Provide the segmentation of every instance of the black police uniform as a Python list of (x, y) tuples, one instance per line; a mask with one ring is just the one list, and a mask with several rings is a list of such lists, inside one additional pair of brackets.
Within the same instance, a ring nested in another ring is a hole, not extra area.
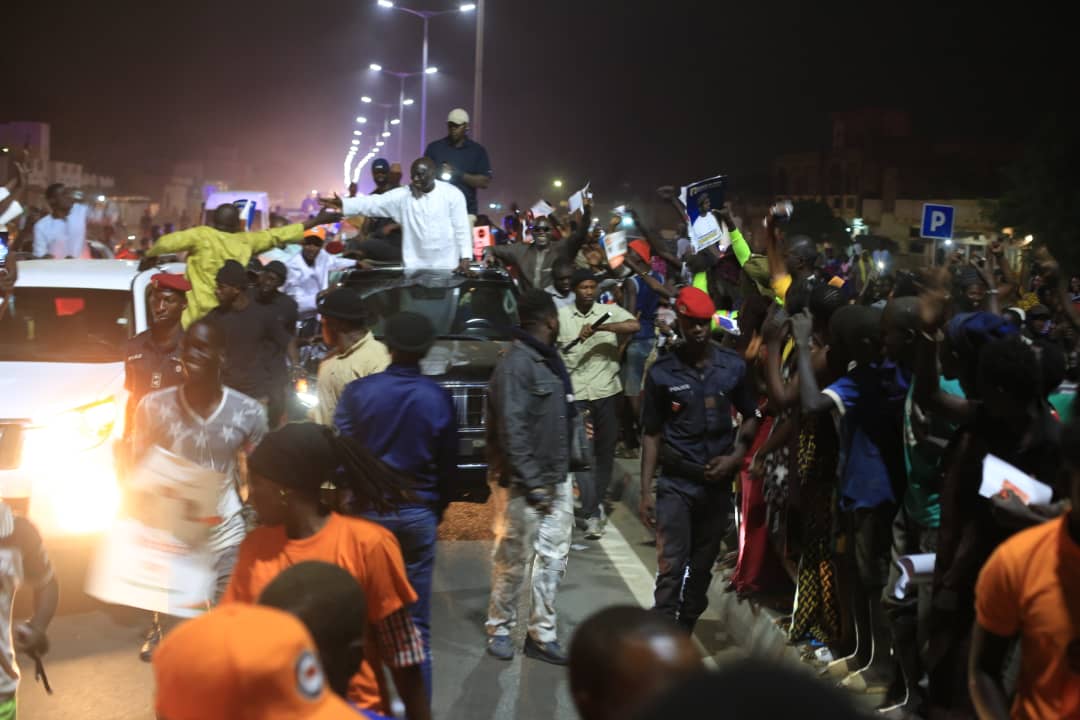
[(130, 339), (127, 344), (127, 350), (125, 364), (125, 388), (129, 394), (126, 412), (125, 435), (130, 436), (135, 412), (139, 402), (147, 393), (178, 385), (183, 381), (183, 373), (180, 359), (180, 343), (184, 333), (178, 333), (176, 344), (168, 347), (161, 347), (154, 342), (151, 331), (147, 330)]
[(710, 342), (705, 366), (700, 368), (685, 364), (679, 351), (658, 358), (646, 378), (642, 407), (642, 425), (645, 435), (661, 434), (660, 473), (656, 483), (656, 509), (658, 568), (654, 602), (656, 610), (677, 620), (690, 630), (706, 608), (712, 568), (718, 556), (731, 506), (731, 484), (728, 478), (713, 484), (705, 483), (704, 467), (711, 458), (731, 454), (737, 434), (732, 415), (732, 406), (745, 417), (761, 417), (746, 374), (746, 364), (737, 353)]

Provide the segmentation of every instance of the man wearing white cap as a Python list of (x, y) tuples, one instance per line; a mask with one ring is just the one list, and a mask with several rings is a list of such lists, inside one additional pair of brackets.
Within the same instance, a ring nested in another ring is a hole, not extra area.
[(448, 118), (448, 136), (429, 144), (424, 156), (432, 159), (436, 164), (441, 179), (451, 182), (465, 195), (468, 214), (475, 218), (478, 212), (476, 189), (486, 189), (491, 182), (492, 172), (486, 149), (480, 144), (467, 137), (469, 126), (469, 115), (464, 109), (458, 108), (450, 112)]

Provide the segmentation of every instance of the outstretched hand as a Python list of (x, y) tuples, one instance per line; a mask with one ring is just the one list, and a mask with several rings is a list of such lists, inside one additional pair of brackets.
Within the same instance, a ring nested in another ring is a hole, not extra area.
[(328, 210), (334, 210), (341, 211), (343, 208), (343, 202), (341, 197), (335, 192), (331, 198), (318, 197), (317, 200), (322, 207)]
[(944, 324), (946, 312), (950, 298), (949, 287), (951, 276), (947, 268), (932, 268), (924, 271), (919, 296), (919, 317), (924, 329), (930, 332), (936, 332)]

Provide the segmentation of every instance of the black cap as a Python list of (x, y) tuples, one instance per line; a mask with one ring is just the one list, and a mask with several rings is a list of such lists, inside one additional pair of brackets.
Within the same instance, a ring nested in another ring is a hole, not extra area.
[(262, 263), (257, 256), (252, 256), (248, 262), (247, 269), (249, 276), (253, 278), (258, 276), (264, 268)]
[(435, 329), (432, 323), (426, 316), (411, 312), (402, 312), (393, 316), (386, 322), (384, 334), (385, 344), (392, 350), (420, 354), (426, 354), (433, 344), (435, 339)]
[(576, 288), (581, 283), (588, 280), (596, 281), (597, 279), (595, 274), (590, 268), (579, 268), (573, 272), (571, 279), (571, 288)]
[(344, 287), (332, 290), (317, 299), (317, 311), (325, 317), (333, 318), (355, 323), (366, 323), (368, 318), (362, 297), (355, 289)]
[(1049, 318), (1051, 315), (1049, 308), (1041, 304), (1036, 304), (1028, 310), (1026, 315), (1027, 319), (1040, 318)]
[(287, 279), (288, 272), (285, 264), (277, 259), (267, 264), (263, 269), (266, 271), (272, 272), (278, 275), (283, 280)]
[(389, 172), (390, 168), (390, 165), (387, 159), (383, 158), (378, 158), (373, 161), (372, 166), (372, 172), (378, 171)]
[(243, 289), (247, 287), (248, 283), (248, 277), (245, 268), (238, 261), (230, 259), (224, 263), (217, 273), (216, 280), (220, 284)]

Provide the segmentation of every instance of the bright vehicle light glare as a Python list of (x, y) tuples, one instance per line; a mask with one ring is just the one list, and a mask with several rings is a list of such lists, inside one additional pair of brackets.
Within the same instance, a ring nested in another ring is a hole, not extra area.
[(396, 125), (400, 124), (400, 119), (395, 118), (390, 121), (390, 125)]
[(58, 449), (82, 451), (98, 446), (111, 434), (118, 417), (116, 398), (111, 398), (64, 413), (35, 426), (53, 445), (54, 451)]
[(378, 0), (378, 6), (385, 8), (394, 8), (394, 3), (390, 0)]
[(472, 11), (476, 9), (476, 5), (473, 3), (467, 3), (461, 5), (459, 9), (462, 12), (468, 12)]
[(362, 116), (358, 116), (355, 121), (360, 124), (365, 124), (367, 121), (366, 117)]
[(382, 66), (376, 63), (372, 63), (368, 66), (372, 71), (381, 72), (382, 70)]
[(414, 99), (408, 98), (404, 100), (402, 104), (406, 106), (410, 106), (414, 104)]
[(434, 74), (438, 72), (438, 68), (436, 67), (428, 67), (424, 72), (427, 74)]
[(368, 96), (363, 96), (360, 98), (362, 103), (372, 103), (372, 98)]

